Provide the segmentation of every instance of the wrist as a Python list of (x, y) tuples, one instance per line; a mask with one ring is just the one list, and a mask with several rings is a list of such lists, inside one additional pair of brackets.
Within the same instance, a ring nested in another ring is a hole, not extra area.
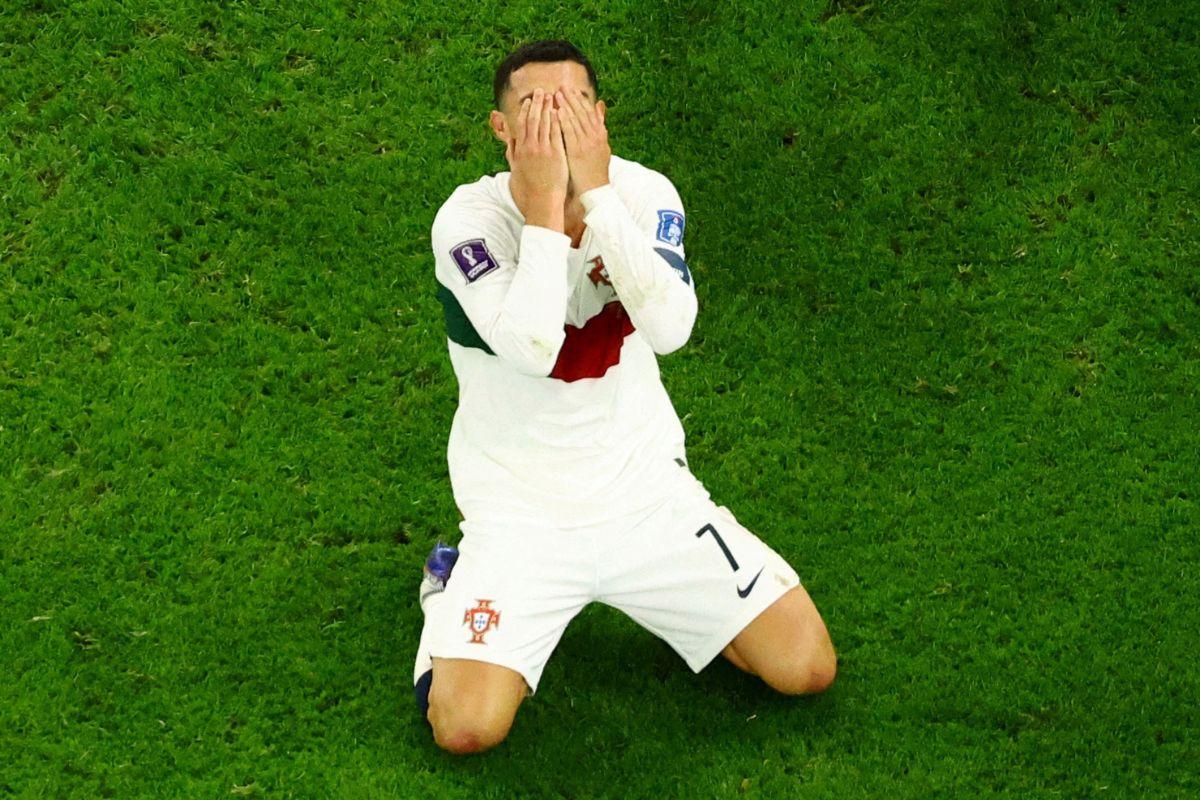
[(611, 183), (607, 182), (580, 192), (579, 196), (579, 200), (584, 209), (585, 214), (589, 213), (596, 207), (605, 202), (606, 198), (612, 197), (616, 198), (616, 190)]
[(575, 188), (577, 194), (582, 200), (582, 196), (588, 192), (610, 185), (609, 179), (606, 177), (602, 178), (598, 178), (587, 181), (580, 181), (576, 183)]
[(525, 224), (543, 227), (559, 232), (563, 232), (565, 227), (564, 215), (565, 193), (560, 197), (552, 195), (548, 197), (541, 196), (534, 200), (525, 214)]

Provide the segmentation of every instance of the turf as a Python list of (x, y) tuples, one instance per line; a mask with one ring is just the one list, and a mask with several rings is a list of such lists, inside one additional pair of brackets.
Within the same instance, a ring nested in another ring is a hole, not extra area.
[[(1197, 240), (1199, 26), (1184, 2), (668, 2), (332, 4), (13, 0), (0, 13), (0, 797), (247, 797), (627, 798), (1182, 797), (1200, 794), (1198, 489), (1200, 466), (1200, 247)], [(668, 174), (683, 196), (701, 312), (691, 343), (661, 365), (689, 438), (690, 464), (716, 497), (796, 565), (828, 622), (841, 657), (838, 683), (819, 699), (781, 698), (722, 662), (696, 676), (663, 644), (609, 608), (591, 607), (571, 626), (506, 744), (486, 756), (461, 760), (438, 752), (410, 700), (411, 666), (421, 619), (414, 597), (421, 561), (434, 540), (457, 530), (443, 452), (456, 397), (427, 245), (432, 215), (455, 186), (507, 168), (485, 125), (494, 65), (519, 41), (566, 36), (590, 54), (600, 74), (614, 151)]]

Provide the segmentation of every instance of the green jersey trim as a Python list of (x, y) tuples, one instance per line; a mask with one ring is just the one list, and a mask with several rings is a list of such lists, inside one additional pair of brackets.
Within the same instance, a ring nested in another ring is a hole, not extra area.
[(495, 355), (494, 351), (486, 343), (470, 321), (461, 305), (451, 290), (438, 282), (437, 298), (442, 302), (447, 335), (450, 340), (462, 346), (479, 349), (490, 355)]

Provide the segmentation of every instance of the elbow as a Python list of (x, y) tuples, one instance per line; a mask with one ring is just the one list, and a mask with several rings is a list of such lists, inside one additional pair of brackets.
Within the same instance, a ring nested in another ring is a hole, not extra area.
[(561, 327), (552, 331), (537, 330), (545, 325), (513, 324), (512, 320), (498, 316), (488, 330), (486, 338), (494, 353), (519, 373), (533, 377), (547, 377), (553, 370), (565, 338), (565, 330)]
[(674, 352), (682, 347), (688, 339), (690, 334), (690, 329), (681, 335), (665, 336), (658, 336), (650, 342), (652, 348), (655, 353), (659, 355), (666, 355)]
[(667, 355), (683, 347), (690, 337), (697, 314), (697, 306), (693, 299), (668, 324), (655, 326), (653, 330), (647, 332), (646, 337), (654, 352), (659, 355)]
[(694, 316), (683, 324), (656, 331), (651, 336), (647, 337), (654, 352), (659, 355), (667, 355), (683, 347), (690, 337), (694, 320)]
[(557, 342), (536, 337), (532, 337), (527, 344), (525, 362), (517, 367), (525, 374), (535, 377), (548, 377), (552, 372), (556, 364), (563, 340), (560, 335)]
[(508, 362), (520, 373), (533, 377), (548, 377), (555, 367), (565, 334), (559, 330), (557, 337), (547, 337), (533, 334), (522, 337), (506, 355)]

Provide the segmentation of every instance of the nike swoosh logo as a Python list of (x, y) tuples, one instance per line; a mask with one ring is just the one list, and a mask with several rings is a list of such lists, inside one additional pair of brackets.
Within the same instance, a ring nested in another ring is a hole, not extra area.
[(761, 567), (759, 571), (754, 577), (748, 585), (743, 589), (738, 589), (738, 596), (744, 599), (750, 594), (763, 570)]

